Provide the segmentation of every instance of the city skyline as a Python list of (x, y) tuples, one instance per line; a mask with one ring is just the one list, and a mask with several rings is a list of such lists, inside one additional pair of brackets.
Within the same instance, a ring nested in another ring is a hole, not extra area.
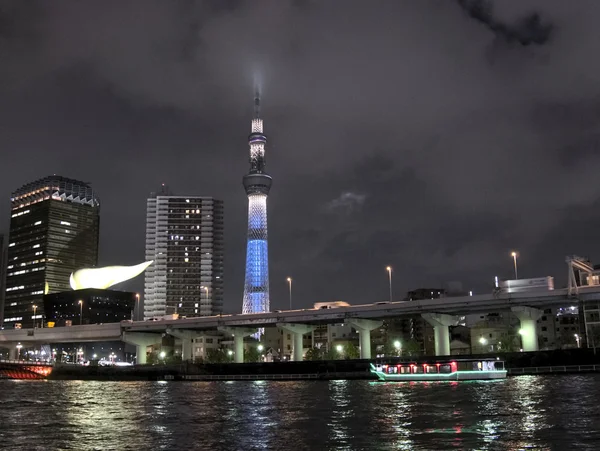
[[(0, 231), (8, 233), (10, 191), (24, 183), (54, 172), (88, 181), (103, 195), (100, 265), (139, 263), (144, 254), (145, 201), (147, 193), (164, 181), (181, 193), (199, 193), (222, 198), (227, 206), (225, 311), (239, 311), (244, 275), (247, 200), (240, 192), (239, 177), (247, 171), (246, 131), (255, 79), (260, 83), (269, 130), (269, 172), (276, 174), (277, 188), (269, 197), (271, 310), (288, 306), (287, 276), (294, 280), (294, 305), (300, 307), (327, 300), (386, 300), (389, 296), (385, 266), (393, 267), (394, 293), (399, 296), (411, 289), (457, 280), (476, 293), (491, 287), (495, 276), (510, 278), (513, 271), (510, 250), (519, 250), (519, 277), (555, 276), (559, 287), (566, 282), (565, 254), (589, 255), (592, 261), (600, 261), (600, 246), (594, 232), (600, 225), (599, 192), (592, 180), (600, 164), (594, 150), (596, 131), (595, 105), (597, 68), (589, 44), (598, 32), (590, 21), (599, 6), (589, 3), (562, 14), (561, 2), (497, 4), (487, 19), (477, 18), (466, 2), (415, 2), (365, 10), (360, 3), (348, 1), (343, 19), (327, 4), (279, 2), (277, 8), (242, 2), (184, 10), (148, 1), (141, 18), (136, 7), (116, 11), (98, 6), (59, 5), (39, 15), (34, 5), (17, 4), (7, 13), (14, 26), (3, 48), (7, 69), (0, 74), (2, 150), (11, 156), (0, 177)], [(143, 283), (138, 279), (124, 288), (141, 292)], [(108, 41), (99, 38), (106, 27), (114, 31)], [(264, 23), (265, 34), (255, 32), (255, 23)], [(526, 21), (534, 11), (539, 21)]]

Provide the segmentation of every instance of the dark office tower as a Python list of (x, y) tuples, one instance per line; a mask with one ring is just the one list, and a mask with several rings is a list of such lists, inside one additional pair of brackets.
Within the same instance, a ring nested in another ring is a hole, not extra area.
[(70, 290), (69, 279), (72, 272), (80, 268), (97, 266), (98, 256), (99, 222), (99, 200), (90, 186), (83, 182), (59, 176), (50, 176), (25, 185), (12, 194), (11, 205), (12, 210), (9, 236), (4, 321), (5, 327), (13, 327), (15, 323), (21, 323), (23, 327), (32, 327), (34, 314), (37, 323), (43, 321), (44, 316), (43, 297), (44, 293), (55, 293)]
[(0, 325), (2, 325), (3, 321), (4, 306), (5, 292), (6, 286), (5, 284), (6, 280), (7, 250), (4, 235), (0, 234)]
[(184, 196), (173, 195), (163, 186), (161, 192), (152, 194), (147, 201), (146, 242), (146, 259), (155, 261), (145, 272), (144, 319), (157, 318), (175, 313), (183, 316), (204, 316), (222, 313), (223, 293), (223, 265), (224, 249), (223, 202), (210, 197)]

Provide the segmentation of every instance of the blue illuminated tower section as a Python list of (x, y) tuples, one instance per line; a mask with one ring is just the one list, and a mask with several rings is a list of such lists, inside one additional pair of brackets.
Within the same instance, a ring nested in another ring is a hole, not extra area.
[(249, 141), (250, 153), (250, 171), (243, 179), (243, 183), (249, 202), (246, 266), (242, 314), (270, 312), (269, 291), (268, 250), (267, 215), (267, 199), (273, 179), (265, 171), (265, 146), (267, 139), (263, 132), (263, 122), (260, 116), (260, 101), (258, 93), (255, 98), (254, 115)]

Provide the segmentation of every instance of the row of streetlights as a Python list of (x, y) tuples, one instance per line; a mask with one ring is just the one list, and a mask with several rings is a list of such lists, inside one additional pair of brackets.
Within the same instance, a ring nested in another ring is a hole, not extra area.
[[(391, 266), (388, 266), (385, 268), (388, 275), (389, 289), (389, 299), (391, 303), (393, 301), (392, 274), (393, 270)], [(292, 310), (292, 278), (287, 276), (286, 281), (288, 285), (289, 295), (289, 309)], [(518, 277), (517, 266), (517, 261), (518, 253), (512, 250), (511, 255), (513, 257), (514, 263), (515, 279), (519, 278)], [(136, 302), (138, 311), (139, 313), (139, 294), (136, 293)], [(209, 295), (208, 288), (204, 286), (200, 288), (206, 289), (206, 293), (207, 299)], [(82, 302), (80, 299), (79, 303), (82, 308)], [(34, 304), (34, 310), (36, 307)]]
[[(389, 291), (390, 303), (393, 299), (392, 282), (392, 270), (391, 266), (387, 266), (386, 271), (388, 272), (389, 284)], [(292, 309), (292, 278), (287, 276), (286, 280), (288, 284), (289, 292), (289, 307), (291, 311)]]
[[(389, 288), (389, 297), (391, 303), (393, 301), (392, 280), (392, 267), (388, 265), (385, 269), (388, 274)], [(515, 279), (518, 279), (518, 271), (517, 258), (519, 255), (517, 251), (511, 251), (511, 252), (510, 256), (513, 258), (514, 268)], [(291, 284), (290, 286), (290, 293), (291, 293)], [(291, 298), (291, 294), (290, 294), (290, 298)], [(288, 280), (290, 280), (289, 277)]]

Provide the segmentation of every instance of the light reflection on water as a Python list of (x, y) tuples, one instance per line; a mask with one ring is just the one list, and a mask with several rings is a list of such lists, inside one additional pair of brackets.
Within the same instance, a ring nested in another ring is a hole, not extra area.
[(83, 450), (195, 449), (226, 450), (416, 450), (449, 449), (510, 450), (529, 449), (596, 449), (600, 439), (600, 375), (576, 376), (525, 376), (492, 382), (377, 383), (367, 381), (295, 382), (205, 382), (189, 383), (167, 382), (21, 381), (0, 381), (0, 448), (18, 450), (70, 449)]

